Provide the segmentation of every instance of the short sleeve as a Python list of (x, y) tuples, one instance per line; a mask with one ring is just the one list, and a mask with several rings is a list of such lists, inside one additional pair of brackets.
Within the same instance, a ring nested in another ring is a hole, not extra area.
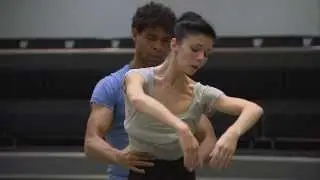
[[(136, 73), (142, 76), (144, 80), (144, 89), (148, 91), (146, 91), (148, 94), (149, 90), (153, 87), (153, 83), (152, 79), (153, 79), (152, 71), (153, 73), (152, 68), (142, 68), (138, 69), (132, 69), (128, 71), (125, 75), (125, 78), (122, 80), (126, 80), (125, 79), (129, 74)], [(121, 83), (124, 84), (124, 83), (125, 82)]]
[(214, 105), (220, 96), (224, 95), (224, 92), (219, 89), (209, 86), (205, 85), (207, 86), (202, 86), (202, 91), (201, 96), (202, 94), (201, 100), (204, 108), (203, 109), (204, 112), (203, 113), (209, 116), (211, 116), (214, 112)]
[(90, 101), (91, 103), (101, 105), (112, 110), (113, 110), (114, 106), (115, 106), (119, 91), (119, 87), (120, 87), (119, 83), (121, 83), (117, 79), (111, 76), (106, 76), (106, 77), (100, 80), (96, 85), (93, 91)]
[(142, 68), (138, 69), (130, 69), (125, 75), (126, 78), (129, 74), (136, 73), (137, 73), (143, 77), (145, 82), (148, 82), (150, 78), (150, 68)]

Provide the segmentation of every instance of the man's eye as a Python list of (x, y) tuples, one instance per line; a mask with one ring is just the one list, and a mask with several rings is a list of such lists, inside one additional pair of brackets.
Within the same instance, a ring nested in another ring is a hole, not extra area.
[(147, 39), (151, 41), (156, 41), (158, 39), (154, 36), (149, 35), (148, 37), (147, 35)]

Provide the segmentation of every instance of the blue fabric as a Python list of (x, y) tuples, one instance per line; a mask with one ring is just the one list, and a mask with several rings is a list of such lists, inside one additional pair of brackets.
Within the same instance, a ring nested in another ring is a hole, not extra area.
[[(121, 91), (123, 79), (125, 75), (130, 69), (129, 65), (126, 65), (117, 71), (105, 77), (98, 82), (95, 87), (92, 94), (90, 102), (96, 104), (102, 105), (112, 110), (113, 112), (113, 118), (112, 127), (105, 137), (108, 142), (114, 147), (118, 149), (124, 149), (128, 144), (128, 136), (124, 128), (125, 110), (124, 99), (122, 91)], [(115, 165), (108, 165), (107, 174), (108, 172), (109, 179), (114, 180), (121, 180), (126, 178), (129, 172), (129, 170), (119, 166)]]

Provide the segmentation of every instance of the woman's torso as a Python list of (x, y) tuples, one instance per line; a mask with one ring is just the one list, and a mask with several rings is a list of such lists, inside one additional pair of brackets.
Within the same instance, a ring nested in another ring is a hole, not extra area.
[[(158, 158), (172, 160), (180, 158), (183, 154), (179, 142), (179, 138), (176, 133), (175, 129), (141, 112), (137, 112), (127, 99), (125, 97), (126, 111), (126, 117), (124, 125), (129, 137), (129, 148), (138, 151), (150, 153)], [(152, 68), (135, 69), (135, 71), (141, 74), (145, 80), (145, 93), (159, 101), (165, 106), (174, 114), (189, 125), (192, 132), (195, 132), (197, 122), (199, 121), (203, 111), (203, 105), (200, 100), (202, 84), (188, 80), (184, 87), (180, 88), (174, 88), (169, 86), (155, 75), (155, 70), (153, 66)]]

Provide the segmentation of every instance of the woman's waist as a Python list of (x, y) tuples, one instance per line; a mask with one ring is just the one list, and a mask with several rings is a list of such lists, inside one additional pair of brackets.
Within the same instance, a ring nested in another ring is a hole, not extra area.
[(159, 159), (155, 159), (150, 162), (152, 162), (159, 168), (184, 168), (184, 160), (183, 156), (176, 159), (172, 160)]
[(164, 143), (160, 143), (156, 141), (147, 141), (135, 138), (136, 137), (129, 137), (129, 146), (128, 146), (131, 150), (140, 152), (144, 152), (156, 157), (156, 158), (166, 160), (174, 160), (178, 159), (182, 157), (183, 153), (181, 149), (180, 144), (178, 140), (175, 140), (171, 142)]
[(162, 128), (150, 127), (138, 127), (135, 125), (132, 124), (128, 126), (125, 126), (126, 131), (129, 137), (132, 137), (137, 140), (143, 142), (161, 145), (161, 144), (165, 144), (165, 145), (169, 144), (173, 144), (177, 143), (179, 139), (178, 135), (174, 130)]
[[(153, 133), (153, 132), (158, 133), (176, 133), (176, 129), (175, 128), (164, 123), (147, 115), (143, 113), (138, 112), (132, 117), (124, 121), (124, 126), (127, 132), (128, 130), (141, 131), (147, 131)], [(187, 124), (192, 132), (196, 131), (195, 130), (196, 123), (200, 118), (201, 117), (195, 118), (197, 117), (186, 117), (181, 119), (183, 121)]]

